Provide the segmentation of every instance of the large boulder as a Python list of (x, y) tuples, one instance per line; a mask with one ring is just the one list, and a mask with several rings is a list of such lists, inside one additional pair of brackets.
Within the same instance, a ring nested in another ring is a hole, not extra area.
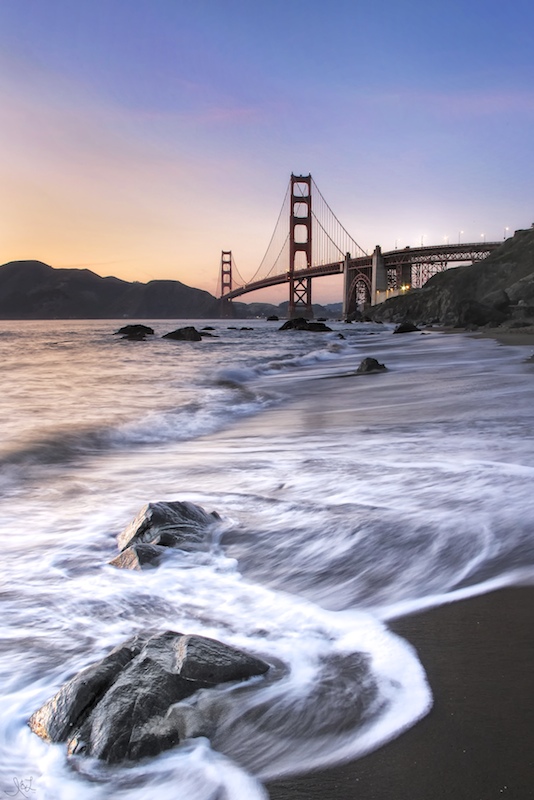
[(199, 690), (234, 681), (241, 681), (267, 672), (269, 665), (262, 660), (213, 639), (169, 631), (132, 639), (116, 648), (105, 658), (76, 675), (31, 717), (28, 723), (32, 731), (48, 742), (68, 742), (68, 754), (94, 756), (111, 763), (152, 756), (179, 743), (185, 737), (207, 734), (209, 726), (189, 705), (181, 703)]

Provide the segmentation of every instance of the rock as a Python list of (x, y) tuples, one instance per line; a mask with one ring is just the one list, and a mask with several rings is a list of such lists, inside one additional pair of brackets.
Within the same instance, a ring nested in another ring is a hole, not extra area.
[(141, 543), (128, 547), (112, 560), (108, 563), (118, 568), (140, 570), (152, 566), (157, 566), (167, 551), (165, 546)]
[(361, 361), (360, 365), (356, 371), (358, 374), (373, 373), (387, 370), (387, 367), (383, 364), (379, 363), (376, 359), (371, 357), (367, 357)]
[(266, 318), (268, 322), (269, 321), (279, 321), (279, 317), (276, 315), (271, 315)]
[(325, 332), (333, 330), (321, 322), (308, 322), (304, 317), (287, 320), (279, 329), (280, 331), (291, 330)]
[(56, 695), (32, 715), (28, 723), (32, 731), (46, 741), (53, 743), (67, 740), (77, 725), (87, 717), (91, 709), (96, 705), (124, 668), (134, 657), (140, 653), (145, 642), (141, 637), (135, 637), (112, 650), (105, 658), (81, 671), (63, 686)]
[(360, 322), (364, 321), (364, 317), (361, 311), (357, 310), (355, 310), (350, 314), (346, 317), (345, 322)]
[(404, 321), (398, 325), (392, 333), (396, 334), (411, 332), (420, 332), (421, 329), (409, 321)]
[(270, 666), (262, 660), (213, 639), (169, 631), (146, 637), (139, 637), (118, 647), (102, 660), (84, 670), (63, 686), (58, 693), (31, 717), (28, 724), (33, 732), (49, 742), (68, 741), (68, 755), (95, 756), (111, 764), (155, 755), (179, 743), (186, 736), (205, 735), (208, 727), (196, 710), (181, 702), (199, 690), (232, 681), (241, 681), (267, 672)]
[(202, 335), (192, 326), (185, 326), (187, 327), (180, 328), (168, 333), (163, 335), (162, 338), (172, 339), (172, 340), (195, 341), (202, 341)]
[(490, 292), (481, 299), (482, 304), (506, 313), (510, 305), (510, 299), (507, 293), (502, 289), (498, 289), (498, 290)]
[(118, 335), (120, 334), (124, 335), (124, 338), (138, 338), (139, 336), (154, 335), (154, 331), (151, 327), (140, 324), (129, 324), (118, 329), (120, 330), (115, 331), (114, 335)]
[(456, 327), (479, 327), (487, 325), (497, 326), (509, 318), (506, 313), (495, 308), (484, 304), (475, 300), (468, 300), (458, 304)]
[(209, 514), (201, 507), (189, 502), (174, 501), (150, 503), (144, 506), (135, 518), (117, 538), (120, 551), (138, 544), (147, 543), (164, 547), (178, 547), (182, 549), (204, 549), (208, 530), (220, 517), (214, 512)]

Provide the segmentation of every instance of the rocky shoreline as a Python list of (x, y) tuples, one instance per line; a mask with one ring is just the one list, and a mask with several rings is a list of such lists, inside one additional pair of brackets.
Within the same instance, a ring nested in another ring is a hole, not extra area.
[(401, 322), (408, 319), (420, 325), (436, 324), (456, 328), (477, 329), (487, 327), (509, 330), (534, 329), (534, 226), (529, 229), (516, 231), (514, 235), (484, 260), (472, 265), (448, 269), (433, 276), (422, 288), (412, 290), (403, 295), (391, 298), (369, 310), (365, 313), (374, 321)]

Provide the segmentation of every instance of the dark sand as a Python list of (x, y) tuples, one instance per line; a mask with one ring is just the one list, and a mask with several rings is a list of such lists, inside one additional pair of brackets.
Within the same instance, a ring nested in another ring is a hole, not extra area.
[(434, 706), (428, 716), (398, 738), (358, 761), (301, 777), (281, 779), (267, 785), (271, 800), (499, 800), (524, 800), (534, 797), (534, 587), (519, 587), (506, 589), (397, 620), (389, 627), (414, 645), (424, 666), (434, 697)]

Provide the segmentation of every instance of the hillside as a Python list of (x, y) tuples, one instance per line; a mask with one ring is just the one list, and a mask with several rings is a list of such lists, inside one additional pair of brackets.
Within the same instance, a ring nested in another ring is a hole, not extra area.
[(114, 277), (101, 277), (87, 269), (55, 269), (39, 261), (14, 261), (0, 266), (0, 319), (13, 319), (169, 318), (204, 318), (217, 317), (219, 313), (219, 301), (208, 292), (186, 286), (178, 281), (154, 280), (146, 284), (124, 281)]
[(406, 295), (392, 298), (370, 310), (370, 315), (374, 320), (399, 321), (406, 319), (421, 323), (438, 323), (451, 326), (516, 325), (523, 321), (527, 324), (534, 320), (534, 227), (517, 231), (485, 260), (469, 266), (458, 267), (436, 274), (421, 289), (409, 291)]

